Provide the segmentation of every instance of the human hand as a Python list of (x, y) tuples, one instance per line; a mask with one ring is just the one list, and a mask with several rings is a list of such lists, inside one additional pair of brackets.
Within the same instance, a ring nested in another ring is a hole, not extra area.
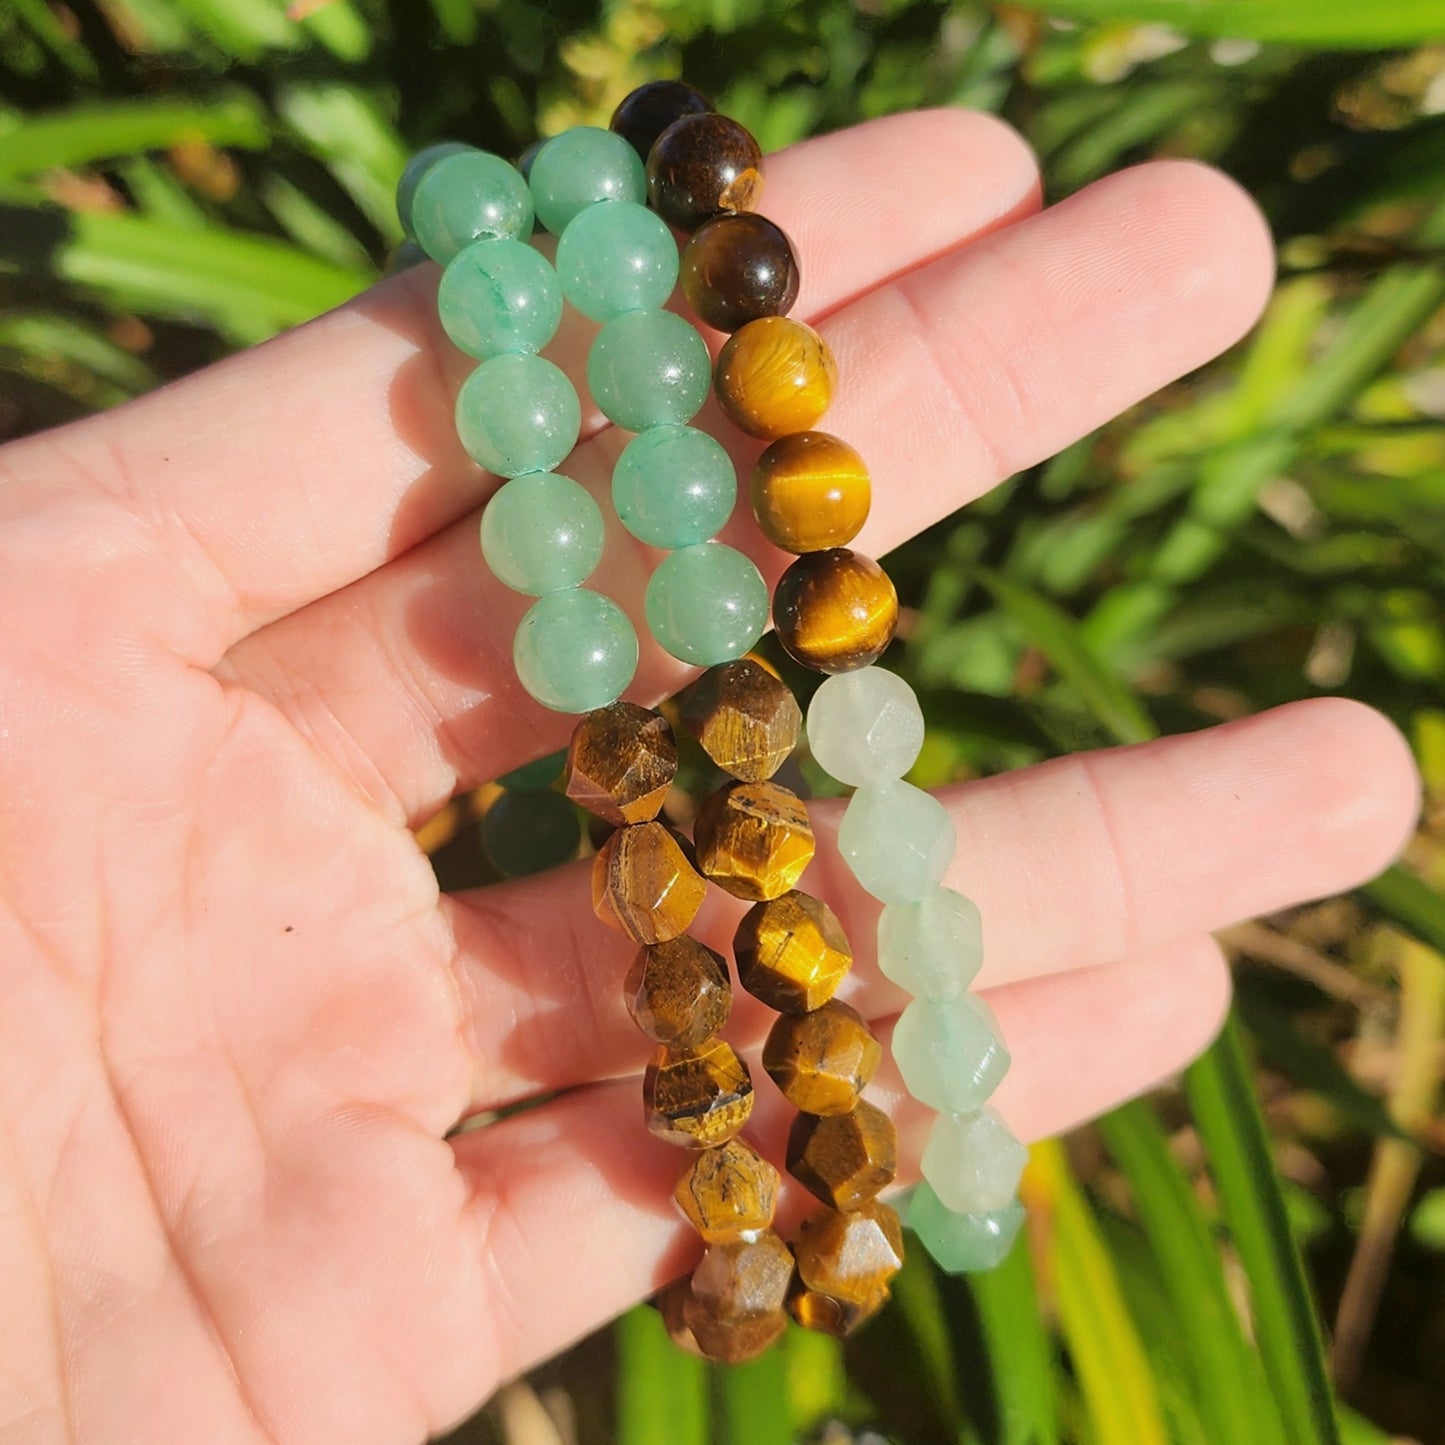
[[(477, 511), (494, 485), (459, 450), (450, 400), (471, 362), (449, 348), (434, 319), (434, 267), (393, 279), (336, 313), (129, 406), (0, 451), (0, 1359), (0, 1442), (403, 1443), (447, 1426), (501, 1381), (685, 1270), (696, 1245), (669, 1200), (680, 1157), (642, 1130), (636, 1077), (648, 1054), (619, 997), (632, 946), (592, 917), (584, 865), (459, 896), (442, 896), (409, 831), (453, 794), (563, 744), (571, 721), (533, 705), (512, 677), (509, 639), (526, 603), (487, 576), (476, 546)], [(844, 381), (827, 423), (869, 458), (877, 504), (859, 545), (875, 556), (1233, 343), (1257, 317), (1271, 278), (1262, 222), (1233, 185), (1197, 166), (1165, 162), (1109, 178), (1039, 216), (1036, 167), (1017, 137), (988, 117), (937, 111), (881, 120), (773, 157), (764, 209), (797, 239), (805, 282), (795, 315), (822, 321)], [(1382, 867), (1408, 831), (1417, 795), (1409, 755), (1389, 723), (1355, 703), (1322, 700), (1142, 747), (1069, 758), (945, 792), (962, 840), (953, 877), (984, 909), (987, 989), (1015, 1061), (996, 1103), (1025, 1139), (1063, 1130), (1170, 1074), (1204, 1046), (1221, 1020), (1229, 983), (1209, 930), (1354, 884)], [(881, 1022), (903, 1002), (866, 958), (872, 913), (823, 843), (807, 886), (835, 905), (863, 957), (844, 997)], [(639, 613), (648, 564), (615, 528), (596, 585)], [(600, 488), (623, 441), (594, 413), (566, 474)], [(871, 1095), (900, 1121), (905, 1166), (916, 1166), (919, 1117), (886, 1073)], [(555, 1101), (447, 1141), (458, 1118), (556, 1089)], [(681, 685), (685, 671), (651, 649), (633, 694), (650, 701)], [(763, 1086), (752, 1134), (777, 1159), (786, 1112)], [(729, 1037), (756, 1048), (769, 1016), (740, 995)], [(737, 909), (715, 895), (701, 936), (724, 948)], [(575, 327), (548, 352), (580, 378), (586, 335)], [(731, 535), (774, 577), (781, 565), (740, 521)], [(838, 814), (816, 806), (821, 843)]]

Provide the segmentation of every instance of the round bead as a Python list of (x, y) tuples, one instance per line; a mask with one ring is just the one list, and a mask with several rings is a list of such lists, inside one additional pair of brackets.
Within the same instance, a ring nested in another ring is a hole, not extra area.
[(463, 249), (447, 264), (440, 281), (437, 300), (440, 321), (456, 347), (482, 361), (508, 352), (539, 352), (555, 336), (563, 311), (563, 293), (555, 272), (545, 257), (527, 243), (506, 238), (476, 242)]
[(921, 1157), (921, 1173), (947, 1208), (960, 1213), (984, 1213), (1007, 1206), (1014, 1198), (1029, 1154), (993, 1109), (967, 1114), (939, 1114), (933, 1123)]
[(510, 477), (529, 472), (553, 470), (570, 452), (578, 439), (581, 421), (580, 406), (573, 383), (553, 363), (535, 354), (513, 353), (486, 360), (466, 378), (457, 396), (455, 415), (458, 434), (467, 452), (480, 464), (498, 475)]
[(892, 1054), (906, 1088), (917, 1100), (939, 1111), (964, 1114), (980, 1109), (1005, 1076), (1011, 1059), (998, 1037), (996, 1021), (987, 1005), (974, 994), (966, 994), (945, 1003), (916, 999), (908, 1004), (896, 1022), (892, 1040)]
[(776, 546), (797, 554), (825, 550), (850, 543), (866, 522), (871, 505), (871, 484), (866, 466), (857, 451), (841, 439), (824, 432), (807, 430), (784, 435), (771, 443), (756, 461), (751, 479), (751, 501), (754, 515), (764, 535)]
[(435, 163), (448, 156), (475, 148), (460, 142), (448, 141), (431, 145), (420, 150), (407, 161), (398, 182), (396, 196), (398, 218), (407, 240), (416, 241), (412, 219), (412, 206), (417, 186), (423, 176)]
[(709, 542), (672, 552), (655, 570), (646, 588), (645, 607), (648, 623), (655, 639), (671, 656), (704, 667), (741, 657), (757, 642), (767, 622), (767, 588), (755, 565), (741, 553), (721, 543)]
[(638, 662), (638, 639), (626, 614), (610, 599), (591, 591), (579, 588), (541, 596), (523, 617), (514, 640), (513, 658), (517, 674), (527, 690), (540, 704), (559, 712), (582, 713), (611, 704), (630, 683)]
[(484, 510), (480, 528), (482, 552), (493, 573), (512, 590), (536, 596), (575, 587), (587, 579), (600, 561), (604, 545), (604, 524), (601, 510), (588, 492), (572, 479), (550, 472), (526, 474), (507, 482), (492, 498)]
[(597, 405), (611, 421), (637, 433), (655, 426), (686, 423), (695, 416), (706, 398), (710, 365), (706, 346), (698, 332), (679, 315), (661, 310), (630, 311), (607, 322), (594, 339), (587, 361), (587, 382)]
[(737, 486), (733, 464), (724, 447), (711, 436), (688, 426), (656, 426), (640, 433), (626, 446), (613, 469), (612, 488), (614, 507), (625, 528), (646, 545), (673, 550), (692, 546), (714, 537), (728, 521), (735, 505)]
[(687, 115), (707, 113), (714, 108), (708, 98), (692, 86), (677, 80), (657, 80), (638, 86), (621, 101), (611, 117), (609, 128), (629, 142), (644, 163), (659, 136), (675, 121)]
[(773, 615), (780, 642), (797, 662), (814, 670), (830, 673), (848, 672), (868, 666), (880, 656), (894, 635), (898, 616), (898, 598), (889, 577), (875, 561), (842, 547), (801, 556), (783, 574), (774, 592)]
[(596, 202), (621, 200), (644, 203), (647, 193), (643, 164), (631, 146), (620, 136), (599, 127), (578, 126), (550, 139), (532, 160), (529, 181), (538, 219), (547, 230), (559, 236), (579, 213)]
[(925, 738), (925, 721), (913, 689), (899, 675), (875, 666), (827, 678), (815, 693), (808, 710), (807, 734), (814, 759), (834, 779), (854, 787), (901, 778), (916, 762)]
[(718, 216), (702, 225), (687, 243), (680, 262), (683, 292), (699, 320), (720, 331), (733, 332), (757, 318), (786, 314), (796, 301), (801, 276), (788, 238), (777, 224), (753, 212)]
[(582, 836), (577, 812), (563, 795), (546, 790), (533, 792), (503, 792), (487, 810), (481, 822), (481, 840), (486, 855), (500, 873), (513, 877), (529, 876), (575, 859)]
[(591, 206), (579, 213), (565, 229), (557, 245), (556, 265), (565, 297), (576, 309), (593, 320), (604, 321), (628, 311), (660, 308), (667, 301), (677, 280), (679, 262), (676, 245), (665, 223), (643, 206), (630, 202), (617, 202)]
[(767, 316), (751, 322), (735, 333), (723, 347), (716, 366), (715, 389), (722, 410), (741, 430), (755, 437), (775, 438), (812, 427), (828, 409), (837, 380), (836, 362), (822, 337), (807, 324), (782, 316)]
[(860, 787), (849, 802), (838, 832), (838, 849), (861, 885), (872, 896), (892, 905), (921, 900), (940, 882), (955, 852), (956, 836), (952, 820), (943, 805), (929, 793), (899, 780)]
[(762, 188), (761, 149), (750, 133), (736, 121), (711, 112), (681, 117), (663, 131), (649, 152), (646, 168), (648, 195), (653, 208), (672, 226), (689, 233), (720, 212), (753, 210)]
[(416, 238), (433, 260), (445, 264), (476, 240), (506, 238), (521, 240), (530, 234), (533, 220), (532, 198), (524, 179), (507, 161), (486, 151), (468, 149), (439, 158), (421, 174), (412, 196), (410, 212)]
[(955, 998), (967, 988), (982, 967), (983, 955), (981, 919), (978, 907), (970, 899), (952, 889), (938, 888), (930, 890), (917, 903), (886, 905), (879, 918), (877, 939), (879, 971), (912, 995), (939, 1001)]
[(908, 1210), (908, 1224), (941, 1269), (952, 1274), (989, 1270), (1001, 1263), (1009, 1254), (1025, 1218), (1023, 1206), (1016, 1201), (985, 1214), (961, 1214), (948, 1210), (928, 1184), (923, 1183), (912, 1192)]

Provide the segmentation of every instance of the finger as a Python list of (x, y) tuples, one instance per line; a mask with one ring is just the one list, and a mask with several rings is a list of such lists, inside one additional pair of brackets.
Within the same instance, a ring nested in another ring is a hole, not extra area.
[[(1417, 811), (1417, 780), (1408, 747), (1386, 718), (1352, 701), (1324, 699), (1299, 703), (1216, 728), (1133, 747), (1076, 755), (944, 792), (961, 840), (947, 882), (975, 899), (983, 914), (985, 959), (980, 985), (993, 987), (1153, 951), (1182, 936), (1211, 930), (1354, 885), (1379, 871), (1409, 837)], [(624, 1009), (622, 982), (637, 947), (593, 915), (586, 863), (445, 899), (455, 939), (480, 1107), (637, 1070), (651, 1049)], [(842, 804), (812, 805), (820, 850), (801, 884), (836, 909), (856, 952), (856, 968), (840, 995), (870, 1018), (898, 1011), (907, 998), (876, 971), (873, 948), (878, 906), (858, 889), (831, 846)], [(743, 906), (715, 889), (694, 933), (726, 955)], [(739, 989), (726, 1035), (741, 1047), (759, 1044), (775, 1015)]]
[[(849, 304), (822, 324), (846, 381), (824, 424), (862, 449), (874, 476), (875, 506), (859, 545), (876, 556), (1012, 473), (1043, 458), (1221, 350), (1252, 324), (1269, 286), (1269, 242), (1251, 202), (1228, 180), (1197, 165), (1154, 164), (1103, 181), (1053, 209), (963, 247)], [(252, 637), (227, 660), (229, 675), (263, 693), (350, 773), (411, 819), (423, 819), (460, 786), (494, 776), (565, 741), (571, 722), (528, 699), (513, 677), (510, 640), (528, 600), (506, 592), (480, 563), (474, 515), (367, 580)], [(628, 538), (613, 519), (606, 557), (593, 584), (628, 608), (645, 638), (641, 601), (653, 555)], [(603, 497), (621, 435), (613, 429), (576, 451), (567, 471)], [(632, 695), (649, 701), (679, 686), (687, 671), (649, 643)], [(727, 538), (753, 553), (771, 578), (788, 559), (761, 541), (750, 518), (739, 515)], [(757, 451), (739, 443), (740, 460)]]
[[(215, 626), (215, 655), (196, 659), (209, 667), (234, 639), (381, 566), (473, 507), (495, 483), (461, 451), (451, 406), (460, 378), (476, 364), (452, 348), (436, 321), (436, 267), (409, 270), (319, 320), (133, 404), (15, 447), (5, 460), (11, 473), (22, 477), (83, 476), (81, 501), (110, 495), (145, 522), (145, 537), (162, 562), (186, 576)], [(805, 317), (831, 310), (858, 292), (1037, 205), (1038, 169), (1023, 140), (989, 116), (948, 109), (900, 115), (804, 143), (769, 159), (765, 208), (794, 238), (804, 262), (806, 283), (797, 314)], [(574, 327), (558, 343), (580, 376), (580, 332)]]
[[(507, 1375), (554, 1351), (690, 1268), (701, 1247), (672, 1204), (671, 1191), (688, 1162), (683, 1154), (649, 1136), (642, 1127), (637, 1077), (562, 1096), (546, 1106), (455, 1139), (457, 1162), (475, 1195), (476, 1241), (497, 1333), (493, 1345)], [(988, 993), (1014, 1061), (994, 1100), (1012, 1129), (1025, 1141), (1058, 1133), (1160, 1082), (1203, 1050), (1218, 1028), (1228, 1001), (1228, 973), (1212, 939), (1196, 936), (1130, 962), (1007, 986)], [(906, 1096), (890, 1066), (870, 1088), (868, 1097), (890, 1113), (899, 1127), (900, 1183), (912, 1182), (931, 1114)], [(755, 1066), (756, 1102), (747, 1137), (781, 1169), (792, 1110)], [(791, 1181), (783, 1192), (778, 1222), (783, 1231), (817, 1203)], [(529, 1306), (539, 1297), (552, 1302), (545, 1312)]]

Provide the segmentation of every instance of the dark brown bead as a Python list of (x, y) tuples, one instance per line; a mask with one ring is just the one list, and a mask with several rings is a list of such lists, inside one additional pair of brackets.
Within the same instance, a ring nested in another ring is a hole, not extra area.
[(701, 907), (707, 887), (671, 833), (662, 823), (654, 821), (617, 829), (593, 859), (592, 892), (593, 908), (601, 919), (645, 946), (668, 941), (685, 932)]
[(742, 780), (756, 783), (771, 777), (792, 752), (802, 727), (802, 713), (789, 687), (765, 667), (748, 657), (710, 668), (690, 686), (681, 699), (680, 719), (682, 728), (699, 742), (712, 760), (725, 771)]
[(675, 1187), (674, 1198), (681, 1210), (705, 1241), (712, 1243), (733, 1239), (744, 1233), (768, 1228), (773, 1220), (780, 1179), (778, 1171), (741, 1138), (735, 1138), (700, 1153)]
[(718, 216), (702, 225), (693, 235), (682, 252), (680, 276), (683, 292), (700, 322), (729, 333), (760, 317), (788, 314), (796, 300), (801, 277), (788, 236), (775, 223), (753, 212)]
[(686, 1309), (691, 1296), (690, 1278), (684, 1277), (672, 1282), (659, 1291), (653, 1302), (674, 1345), (688, 1353), (701, 1358), (706, 1358), (686, 1321)]
[(625, 980), (624, 991), (628, 1011), (640, 1029), (656, 1042), (675, 1048), (694, 1048), (723, 1029), (733, 1001), (731, 987), (722, 957), (688, 935), (640, 949)]
[(655, 80), (637, 87), (620, 102), (611, 117), (610, 129), (628, 141), (645, 163), (656, 140), (673, 122), (685, 116), (710, 112), (714, 106), (702, 92), (680, 80)]
[(787, 1153), (788, 1171), (819, 1199), (839, 1210), (852, 1210), (871, 1199), (895, 1177), (897, 1165), (897, 1137), (893, 1122), (877, 1107), (860, 1099), (848, 1113), (823, 1117), (800, 1113), (795, 1120), (789, 1134)]
[(831, 997), (853, 964), (849, 943), (835, 914), (819, 899), (794, 890), (780, 898), (756, 904), (741, 920), (733, 939), (740, 984), (769, 1007), (782, 1012), (801, 1013), (817, 1009)]
[(694, 822), (694, 838), (699, 868), (710, 879), (736, 897), (756, 900), (777, 898), (794, 887), (814, 855), (815, 842), (805, 806), (795, 794), (775, 782), (738, 782), (720, 787), (704, 801)]
[(782, 1335), (787, 1326), (787, 1314), (781, 1309), (770, 1312), (720, 1317), (694, 1298), (691, 1279), (683, 1278), (668, 1285), (657, 1295), (656, 1304), (674, 1344), (691, 1354), (729, 1364), (738, 1364), (757, 1357)]
[(566, 795), (604, 820), (620, 825), (644, 822), (657, 816), (677, 771), (677, 749), (670, 727), (660, 714), (622, 700), (584, 715), (574, 729), (567, 754)]
[(715, 1038), (695, 1050), (681, 1051), (660, 1048), (647, 1068), (643, 1086), (645, 1117), (649, 1130), (666, 1141), (687, 1148), (705, 1149), (724, 1143), (738, 1133), (745, 1124), (753, 1105), (753, 1088), (746, 1064), (726, 1042)]
[(848, 1334), (879, 1310), (888, 1298), (889, 1282), (902, 1266), (904, 1252), (901, 1226), (895, 1211), (875, 1199), (857, 1210), (844, 1213), (825, 1208), (805, 1219), (793, 1249), (799, 1272), (788, 1308), (801, 1325), (839, 1336)]
[(834, 998), (817, 1009), (803, 1014), (781, 1014), (769, 1033), (762, 1056), (764, 1068), (793, 1106), (809, 1115), (828, 1116), (847, 1113), (854, 1108), (881, 1061), (882, 1046), (858, 1011)]
[(828, 674), (858, 670), (874, 662), (891, 642), (898, 622), (898, 598), (892, 582), (877, 562), (844, 547), (800, 556), (779, 579), (774, 595), (773, 614), (779, 640), (791, 656), (802, 665)]
[(747, 130), (735, 121), (715, 113), (685, 115), (666, 128), (652, 147), (647, 160), (649, 202), (663, 219), (680, 230), (691, 232), (720, 212), (753, 210), (762, 187), (760, 146)]

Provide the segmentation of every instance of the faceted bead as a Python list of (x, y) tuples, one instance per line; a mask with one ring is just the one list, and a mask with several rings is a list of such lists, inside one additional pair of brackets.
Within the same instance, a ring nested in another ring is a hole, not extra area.
[(752, 212), (718, 216), (702, 225), (687, 243), (681, 257), (681, 279), (684, 293), (699, 321), (718, 330), (730, 333), (761, 317), (786, 314), (796, 301), (801, 276), (788, 237), (775, 223)]
[(702, 1356), (707, 1359), (731, 1365), (741, 1364), (760, 1356), (785, 1333), (788, 1317), (784, 1310), (761, 1314), (752, 1314), (715, 1318), (690, 1297), (684, 1312), (684, 1318)]
[(830, 1116), (849, 1113), (876, 1071), (882, 1056), (882, 1047), (861, 1015), (848, 1005), (834, 999), (805, 1014), (780, 1014), (767, 1037), (762, 1058), (764, 1068), (791, 1104), (807, 1115)]
[(676, 938), (644, 948), (638, 953), (624, 981), (624, 996), (630, 1015), (641, 1030), (656, 1042), (678, 1049), (695, 1048), (723, 1029), (729, 1015), (732, 998), (727, 972), (721, 956), (685, 934)]
[(684, 933), (695, 917), (705, 896), (706, 884), (692, 866), (677, 841), (662, 823), (653, 821), (620, 828), (607, 840), (592, 862), (592, 904), (599, 917), (645, 946), (667, 941)]
[(724, 785), (706, 799), (695, 817), (694, 836), (700, 870), (735, 897), (758, 900), (777, 899), (794, 887), (814, 855), (814, 837), (805, 807), (797, 795), (773, 782), (737, 782)]
[(753, 136), (738, 122), (712, 112), (682, 116), (663, 131), (650, 150), (646, 166), (648, 196), (653, 207), (668, 224), (688, 233), (695, 230), (704, 222), (723, 211), (752, 211), (762, 190), (761, 150)]
[(875, 1196), (895, 1178), (897, 1167), (897, 1135), (893, 1123), (881, 1109), (860, 1099), (849, 1112), (821, 1117), (806, 1113), (799, 1114), (791, 1127), (787, 1147), (788, 1171), (820, 1200), (838, 1210), (852, 1210)]
[(941, 1001), (957, 997), (973, 981), (983, 962), (981, 919), (977, 905), (957, 891), (941, 887), (929, 890), (917, 904), (890, 904), (882, 910), (877, 928), (878, 962), (881, 973), (908, 992), (922, 998)]
[(577, 724), (570, 741), (566, 763), (566, 795), (598, 817), (618, 825), (641, 823), (656, 818), (678, 770), (677, 748), (670, 728), (662, 715), (629, 702), (619, 701), (591, 712)]
[(755, 1239), (737, 1239), (709, 1244), (692, 1276), (693, 1300), (716, 1318), (725, 1319), (739, 1316), (767, 1314), (783, 1310), (795, 1270), (792, 1253), (777, 1234), (768, 1228)]
[(599, 322), (631, 310), (663, 307), (677, 282), (679, 262), (676, 244), (666, 224), (646, 207), (625, 200), (587, 207), (570, 222), (557, 243), (556, 268), (565, 297), (579, 312)]
[(530, 235), (533, 219), (532, 197), (522, 176), (502, 158), (478, 149), (467, 148), (436, 160), (420, 173), (411, 196), (410, 215), (415, 238), (432, 259), (444, 265), (467, 246), (481, 239), (509, 238), (520, 241)]
[(538, 218), (548, 231), (559, 237), (574, 218), (586, 208), (600, 201), (628, 201), (642, 204), (647, 197), (644, 166), (630, 145), (622, 137), (600, 127), (578, 126), (551, 138), (534, 156), (528, 179)]
[(856, 788), (901, 778), (916, 762), (925, 737), (925, 721), (914, 690), (899, 675), (875, 666), (827, 678), (815, 692), (808, 709), (807, 732), (810, 749), (816, 762), (833, 778)]
[(773, 1220), (780, 1178), (777, 1170), (739, 1137), (698, 1154), (673, 1193), (679, 1208), (706, 1242), (719, 1242), (768, 1228)]
[(658, 80), (643, 84), (632, 91), (619, 103), (610, 120), (609, 128), (626, 139), (645, 162), (658, 137), (675, 121), (686, 115), (707, 113), (713, 109), (712, 103), (696, 88), (677, 80)]
[(852, 965), (851, 949), (836, 916), (821, 900), (795, 890), (777, 899), (756, 904), (743, 918), (734, 936), (734, 953), (741, 985), (770, 1008), (783, 1012), (802, 1013), (817, 1009), (831, 997)]
[(844, 546), (856, 536), (868, 518), (871, 502), (871, 480), (861, 455), (845, 442), (823, 431), (805, 430), (778, 437), (759, 456), (751, 476), (751, 501), (754, 515), (765, 536), (779, 548), (799, 554)]
[(568, 713), (584, 713), (610, 704), (626, 689), (635, 673), (639, 654), (637, 636), (627, 615), (611, 599), (586, 589), (574, 588), (541, 596), (522, 618), (514, 638), (513, 661), (519, 680), (534, 699), (552, 710)]
[(729, 520), (736, 502), (737, 480), (732, 460), (719, 442), (706, 433), (687, 426), (667, 425), (647, 429), (628, 443), (613, 468), (612, 497), (619, 519), (635, 537), (649, 546), (677, 550), (704, 542), (716, 535)]
[(705, 1357), (686, 1320), (686, 1309), (691, 1297), (690, 1278), (683, 1277), (673, 1281), (659, 1291), (653, 1302), (674, 1345), (688, 1354), (701, 1358)]
[(829, 1209), (818, 1211), (803, 1221), (793, 1250), (799, 1277), (788, 1306), (800, 1325), (840, 1336), (846, 1335), (879, 1310), (888, 1298), (889, 1282), (902, 1266), (904, 1255), (902, 1229), (895, 1211), (875, 1199), (858, 1210), (842, 1213)]
[(456, 399), (455, 422), (462, 444), (476, 462), (500, 476), (511, 477), (530, 472), (551, 471), (567, 457), (578, 439), (581, 421), (580, 403), (570, 379), (553, 363), (538, 355), (512, 352), (483, 362), (464, 380)]
[(780, 642), (792, 657), (806, 668), (827, 673), (845, 673), (868, 666), (882, 654), (894, 636), (898, 618), (898, 598), (892, 582), (877, 562), (843, 547), (801, 556), (782, 575), (774, 592), (773, 615)]
[(643, 1089), (645, 1116), (649, 1131), (668, 1142), (686, 1148), (707, 1149), (732, 1139), (744, 1127), (753, 1105), (753, 1089), (746, 1065), (726, 1041), (714, 1038), (695, 1050), (672, 1050), (661, 1046), (645, 1072)]
[(512, 352), (537, 353), (551, 341), (557, 330), (563, 313), (563, 292), (555, 271), (543, 255), (525, 242), (509, 239), (481, 240), (466, 247), (447, 264), (439, 284), (437, 303), (441, 323), (456, 347), (481, 360)]
[(980, 1109), (1007, 1072), (1011, 1058), (998, 1036), (997, 1023), (987, 1005), (975, 995), (965, 994), (949, 1001), (912, 1000), (896, 1021), (891, 1045), (893, 1057), (908, 1091), (919, 1101), (942, 1112), (966, 1114)]
[(748, 323), (732, 336), (719, 353), (715, 374), (715, 391), (722, 410), (741, 430), (755, 437), (774, 438), (813, 427), (829, 407), (837, 382), (837, 364), (822, 337), (806, 324), (783, 316), (768, 316)]
[(967, 1214), (949, 1211), (926, 1182), (912, 1192), (908, 1208), (908, 1224), (941, 1269), (952, 1274), (989, 1270), (1000, 1264), (1010, 1253), (1025, 1217), (1024, 1207), (1016, 1200), (988, 1213)]
[(436, 163), (447, 156), (476, 148), (464, 143), (448, 141), (428, 146), (419, 151), (408, 160), (398, 181), (396, 200), (398, 218), (407, 239), (414, 242), (416, 238), (412, 220), (412, 206), (417, 186), (423, 175)]
[(600, 509), (589, 493), (575, 481), (554, 472), (527, 473), (506, 482), (486, 505), (481, 522), (481, 547), (486, 561), (496, 577), (513, 590), (535, 596), (578, 586), (589, 577), (602, 557), (604, 545), (604, 523)]
[(710, 361), (705, 343), (699, 333), (680, 316), (660, 309), (627, 312), (607, 322), (592, 342), (587, 361), (587, 383), (598, 406), (612, 422), (638, 433), (652, 427), (687, 423), (697, 414), (707, 396)]
[(686, 690), (681, 699), (680, 719), (683, 730), (696, 739), (716, 765), (740, 780), (755, 782), (770, 778), (794, 750), (803, 718), (790, 688), (773, 673), (748, 657), (711, 667)]
[(645, 614), (654, 639), (672, 656), (698, 666), (708, 666), (739, 658), (756, 644), (768, 621), (768, 590), (755, 564), (742, 553), (719, 542), (706, 542), (670, 553), (654, 570), (645, 592)]
[(921, 1173), (947, 1209), (960, 1213), (984, 1214), (1004, 1207), (1014, 1199), (1029, 1154), (994, 1110), (986, 1109), (970, 1114), (939, 1114), (933, 1123), (921, 1157)]
[(943, 878), (956, 848), (956, 831), (946, 808), (933, 795), (900, 780), (859, 787), (848, 804), (838, 831), (837, 848), (862, 887), (874, 897), (888, 904), (914, 903), (928, 894)]

